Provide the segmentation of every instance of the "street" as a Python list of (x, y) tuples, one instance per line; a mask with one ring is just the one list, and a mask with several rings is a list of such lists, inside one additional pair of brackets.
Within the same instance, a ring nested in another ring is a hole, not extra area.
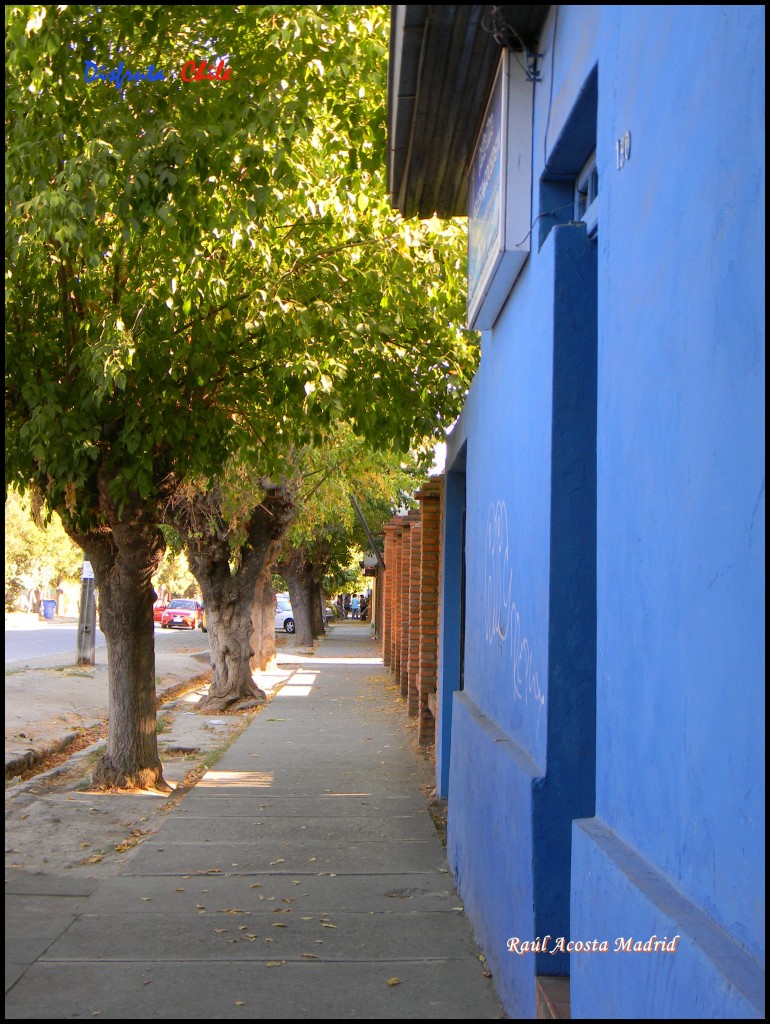
[[(36, 658), (57, 655), (74, 660), (77, 646), (77, 625), (73, 623), (60, 623), (48, 621), (38, 621), (31, 616), (7, 617), (5, 624), (5, 666)], [(181, 632), (204, 636), (199, 631), (161, 630), (160, 625), (155, 626), (156, 642), (163, 643), (168, 637), (177, 636)], [(96, 637), (97, 660), (99, 660), (99, 650), (106, 648), (106, 638), (97, 626)], [(200, 645), (205, 649), (206, 643)]]
[[(60, 654), (64, 656), (71, 656), (74, 661), (77, 642), (77, 625), (72, 623), (34, 622), (33, 617), (29, 616), (29, 621), (16, 623), (11, 620), (6, 620), (5, 629), (5, 666), (33, 658)], [(97, 628), (96, 643), (97, 649), (105, 646), (106, 641), (101, 631)]]

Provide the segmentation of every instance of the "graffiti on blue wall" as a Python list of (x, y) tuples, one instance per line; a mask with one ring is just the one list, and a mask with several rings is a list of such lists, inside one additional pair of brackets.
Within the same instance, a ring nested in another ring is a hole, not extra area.
[(537, 724), (539, 730), (540, 715), (545, 705), (545, 694), (540, 684), (538, 671), (533, 666), (533, 654), (528, 638), (523, 634), (519, 612), (512, 598), (513, 569), (509, 561), (509, 538), (507, 508), (504, 501), (490, 502), (487, 516), (484, 581), (484, 619), (487, 643), (491, 645), (500, 641), (501, 648), (510, 639), (513, 676), (513, 689), (515, 698), (536, 704), (538, 717)]

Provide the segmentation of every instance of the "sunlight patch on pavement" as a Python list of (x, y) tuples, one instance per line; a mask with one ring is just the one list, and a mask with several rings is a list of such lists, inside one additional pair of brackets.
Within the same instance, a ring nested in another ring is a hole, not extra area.
[(292, 675), (291, 679), (285, 683), (281, 689), (275, 695), (275, 699), (283, 697), (301, 697), (310, 695), (313, 686), (317, 677), (317, 673), (313, 672), (308, 672), (300, 669)]
[(371, 793), (367, 792), (356, 793), (344, 792), (326, 792), (320, 795), (326, 797), (368, 797), (372, 795)]
[(274, 778), (274, 772), (236, 771), (208, 771), (197, 785), (197, 788), (215, 787), (220, 786), (226, 787), (261, 788), (270, 788)]
[(334, 658), (316, 658), (312, 656), (289, 656), (281, 655), (280, 664), (296, 664), (317, 666), (330, 665), (375, 665), (382, 664), (382, 657)]

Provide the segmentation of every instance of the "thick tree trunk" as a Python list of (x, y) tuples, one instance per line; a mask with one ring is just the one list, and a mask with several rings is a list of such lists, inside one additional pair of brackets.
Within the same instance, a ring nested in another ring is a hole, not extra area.
[(276, 659), (275, 626), (275, 596), (272, 588), (271, 575), (271, 567), (269, 564), (263, 572), (262, 579), (258, 581), (252, 607), (252, 617), (254, 649), (250, 664), (253, 672), (267, 671), (274, 666)]
[[(237, 553), (231, 549), (231, 534), (222, 518), (217, 495), (199, 494), (175, 505), (173, 519), (183, 539), (191, 569), (200, 584), (205, 605), (212, 666), (212, 680), (207, 697), (199, 703), (198, 710), (203, 712), (247, 710), (265, 702), (265, 693), (254, 682), (253, 667), (267, 662), (261, 648), (262, 635), (254, 630), (253, 613), (257, 592), (264, 592), (264, 580), (281, 539), (293, 516), (293, 505), (282, 488), (271, 488), (253, 513), (248, 525), (246, 541)], [(237, 566), (231, 567), (235, 556), (239, 556)]]
[(320, 580), (314, 574), (310, 584), (311, 596), (311, 626), (314, 638), (319, 638), (325, 635), (325, 603)]
[(164, 779), (157, 744), (152, 576), (157, 570), (165, 545), (162, 535), (140, 512), (99, 531), (71, 535), (84, 550), (93, 568), (99, 595), (99, 621), (107, 643), (109, 694), (109, 730), (106, 752), (94, 771), (94, 782), (112, 788), (135, 788), (171, 791)]
[(314, 638), (313, 629), (312, 588), (312, 567), (306, 562), (304, 549), (294, 549), (276, 564), (277, 570), (286, 581), (289, 592), (295, 625), (294, 639), (296, 644), (303, 647), (311, 646)]
[(233, 710), (244, 710), (257, 706), (266, 700), (265, 693), (254, 683), (250, 663), (253, 654), (251, 610), (255, 585), (253, 566), (243, 564), (237, 572), (223, 579), (221, 573), (196, 575), (201, 585), (205, 604), (212, 670), (212, 681), (207, 695), (198, 705), (198, 710), (203, 712)]

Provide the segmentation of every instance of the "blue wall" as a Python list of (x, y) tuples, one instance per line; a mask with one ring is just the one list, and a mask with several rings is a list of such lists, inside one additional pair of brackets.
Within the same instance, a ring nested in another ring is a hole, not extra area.
[[(483, 336), (481, 367), (448, 450), (448, 468), (463, 450), (467, 493), (465, 686), (439, 739), (440, 788), (449, 787), (449, 859), (510, 1015), (534, 1015), (534, 974), (570, 971), (574, 1017), (762, 1017), (764, 905), (764, 303), (764, 13), (762, 7), (553, 7), (538, 47), (545, 54), (534, 106), (533, 219), (552, 198), (555, 161), (581, 160), (574, 112), (582, 88), (593, 81), (599, 196), (598, 241), (587, 248), (582, 227), (543, 229), (494, 329)], [(534, 939), (546, 933), (587, 940), (682, 935), (675, 954), (572, 954), (572, 958), (510, 955), (507, 938)], [(456, 616), (442, 627), (442, 666), (457, 647)], [(614, 143), (629, 131), (630, 159), (618, 170)], [(457, 516), (447, 516), (445, 549), (457, 544)], [(456, 602), (457, 572), (445, 579), (444, 602)]]
[[(599, 123), (606, 151), (620, 130), (632, 130), (632, 157), (604, 191), (601, 215), (598, 466), (598, 626), (597, 815), (620, 844), (627, 842), (668, 882), (733, 938), (733, 957), (750, 972), (750, 957), (764, 958), (763, 726), (764, 400), (763, 290), (763, 15), (760, 8), (660, 8), (654, 21), (628, 15), (616, 18), (617, 63), (600, 64)], [(628, 921), (622, 874), (598, 917), (593, 884), (575, 890), (573, 926), (615, 930)], [(584, 959), (572, 984), (576, 1011), (596, 1005)], [(711, 989), (716, 1009), (735, 969), (712, 964)], [(695, 969), (696, 958), (679, 952), (676, 963), (680, 979)], [(639, 1000), (626, 971), (619, 981), (628, 1000)], [(700, 1012), (711, 1005), (699, 973)], [(601, 89), (603, 68), (614, 88)]]
[[(571, 820), (594, 812), (595, 602), (596, 252), (582, 225), (555, 229), (518, 286), (532, 293), (531, 320), (516, 316), (513, 304), (502, 315), (509, 320), (509, 338), (486, 339), (482, 364), (449, 457), (467, 432), (466, 626), (464, 692), (453, 696), (449, 796), (448, 851), (464, 901), (482, 940), (494, 974), (515, 1013), (530, 1017), (534, 1010), (534, 973), (566, 973), (568, 956), (511, 957), (506, 947), (510, 938), (569, 932)], [(448, 491), (445, 550), (449, 566), (457, 561), (457, 521), (452, 484)], [(445, 576), (445, 607), (449, 610), (449, 582)]]

